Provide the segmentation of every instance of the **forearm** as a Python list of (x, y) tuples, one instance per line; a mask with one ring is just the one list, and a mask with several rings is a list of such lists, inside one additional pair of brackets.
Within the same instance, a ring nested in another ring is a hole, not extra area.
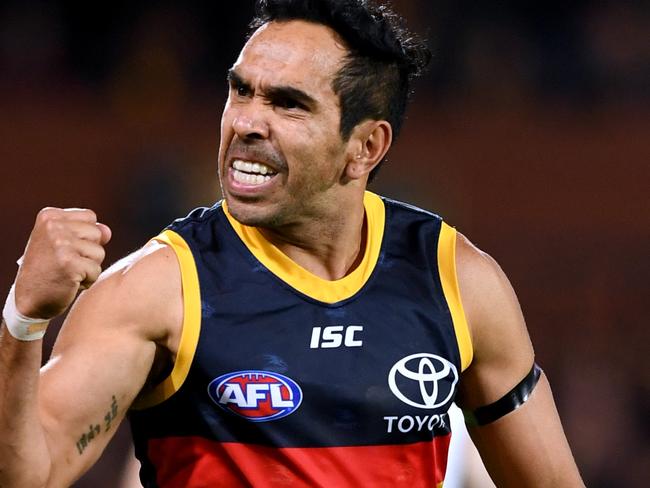
[(542, 376), (530, 399), (520, 408), (490, 424), (468, 429), (492, 478), (498, 487), (555, 487), (580, 488), (584, 487), (561, 425), (553, 400), (549, 384), (546, 378)]
[(38, 401), (38, 391), (39, 373), (42, 357), (42, 341), (19, 341), (10, 335), (3, 319), (0, 334), (0, 488), (28, 487), (40, 487), (45, 486), (49, 477), (51, 465), (51, 458), (39, 412)]

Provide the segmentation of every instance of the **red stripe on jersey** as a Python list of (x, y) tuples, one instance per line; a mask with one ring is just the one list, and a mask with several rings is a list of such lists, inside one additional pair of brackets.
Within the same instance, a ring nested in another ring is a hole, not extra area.
[(443, 481), (446, 466), (450, 435), (436, 437), (431, 441), (402, 445), (391, 445), (312, 448), (279, 448), (237, 443), (221, 443), (198, 437), (175, 437), (149, 440), (148, 449), (149, 459), (156, 468), (157, 483), (160, 488), (269, 487), (357, 487), (362, 486), (385, 487), (434, 487)]

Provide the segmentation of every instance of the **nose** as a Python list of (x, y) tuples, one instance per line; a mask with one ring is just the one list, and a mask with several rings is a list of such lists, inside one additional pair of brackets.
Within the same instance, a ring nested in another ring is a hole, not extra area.
[(243, 140), (250, 139), (266, 139), (269, 135), (269, 130), (268, 123), (263, 119), (262, 114), (251, 107), (251, 108), (240, 112), (234, 117), (232, 127), (239, 138)]

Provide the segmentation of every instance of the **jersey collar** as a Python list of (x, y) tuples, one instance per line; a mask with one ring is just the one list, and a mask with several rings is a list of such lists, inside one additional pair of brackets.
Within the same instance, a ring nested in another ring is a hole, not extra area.
[(275, 246), (268, 241), (257, 228), (244, 225), (234, 219), (229, 212), (225, 200), (222, 207), (227, 218), (233, 229), (254, 257), (273, 274), (299, 292), (310, 297), (315, 300), (331, 304), (350, 298), (360, 291), (370, 277), (378, 261), (385, 227), (385, 210), (383, 200), (376, 194), (366, 191), (364, 195), (364, 207), (367, 220), (367, 233), (366, 245), (361, 263), (350, 273), (341, 279), (332, 281), (321, 278), (308, 271), (293, 261)]

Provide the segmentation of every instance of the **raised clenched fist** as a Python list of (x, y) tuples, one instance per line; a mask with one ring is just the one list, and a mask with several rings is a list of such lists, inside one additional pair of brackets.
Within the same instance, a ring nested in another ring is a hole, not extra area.
[(104, 245), (111, 239), (111, 230), (105, 225), (97, 222), (97, 216), (93, 211), (85, 209), (69, 209), (45, 208), (39, 212), (29, 239), (16, 280), (16, 304), (19, 312), (29, 317), (48, 319), (53, 318), (60, 314), (71, 304), (80, 288), (86, 288), (96, 281), (102, 271), (101, 264), (105, 256)]

